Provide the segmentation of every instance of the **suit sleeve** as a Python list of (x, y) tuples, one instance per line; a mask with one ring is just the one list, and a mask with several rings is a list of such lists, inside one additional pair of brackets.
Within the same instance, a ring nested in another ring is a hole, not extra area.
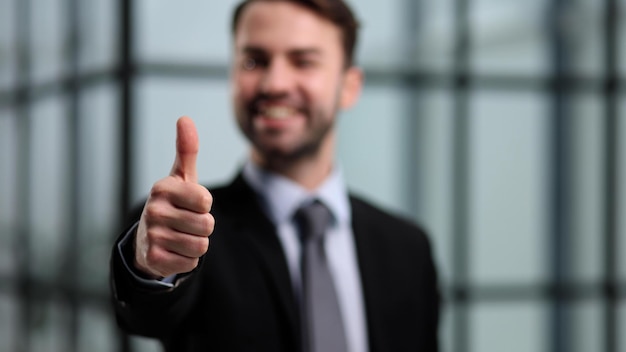
[(191, 310), (198, 295), (200, 279), (195, 273), (201, 265), (192, 272), (181, 276), (172, 284), (160, 284), (152, 280), (142, 280), (128, 268), (125, 257), (132, 256), (132, 253), (124, 253), (132, 250), (132, 246), (124, 246), (124, 240), (128, 241), (127, 237), (132, 230), (132, 226), (120, 235), (113, 246), (110, 264), (110, 281), (113, 304), (118, 325), (128, 333), (164, 339), (178, 327)]

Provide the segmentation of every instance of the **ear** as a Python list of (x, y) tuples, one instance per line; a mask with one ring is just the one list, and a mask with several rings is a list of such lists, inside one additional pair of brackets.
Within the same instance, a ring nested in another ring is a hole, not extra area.
[(347, 109), (352, 107), (357, 101), (361, 91), (363, 85), (364, 77), (363, 71), (359, 68), (355, 66), (352, 66), (344, 72), (343, 80), (344, 80), (340, 98), (340, 107), (343, 109)]

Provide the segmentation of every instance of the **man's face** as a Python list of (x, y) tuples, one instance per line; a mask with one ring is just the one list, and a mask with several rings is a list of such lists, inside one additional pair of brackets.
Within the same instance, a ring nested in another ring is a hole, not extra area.
[(283, 160), (288, 161), (315, 154), (321, 146), (330, 142), (337, 110), (352, 105), (360, 88), (360, 74), (356, 68), (345, 69), (340, 30), (333, 24), (305, 8), (287, 2), (275, 1), (260, 1), (251, 4), (244, 10), (235, 35), (234, 64), (232, 71), (234, 108), (238, 124), (259, 155), (267, 160)]

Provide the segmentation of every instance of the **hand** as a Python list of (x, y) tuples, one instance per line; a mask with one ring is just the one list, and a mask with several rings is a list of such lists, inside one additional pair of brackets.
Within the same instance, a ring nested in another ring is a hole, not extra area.
[(194, 122), (189, 117), (181, 117), (177, 122), (176, 158), (169, 176), (160, 180), (153, 185), (139, 222), (135, 240), (135, 268), (153, 278), (165, 277), (191, 271), (197, 267), (200, 257), (207, 252), (209, 245), (209, 237), (213, 231), (215, 220), (209, 212), (213, 201), (210, 192), (197, 182), (196, 162), (199, 142)]

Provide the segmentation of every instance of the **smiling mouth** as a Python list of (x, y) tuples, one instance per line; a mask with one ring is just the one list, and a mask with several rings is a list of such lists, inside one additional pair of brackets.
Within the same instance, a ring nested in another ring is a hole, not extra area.
[(290, 107), (282, 106), (270, 106), (272, 107), (267, 107), (259, 109), (259, 115), (271, 119), (280, 120), (288, 118), (293, 116), (297, 114), (298, 110), (294, 108)]

